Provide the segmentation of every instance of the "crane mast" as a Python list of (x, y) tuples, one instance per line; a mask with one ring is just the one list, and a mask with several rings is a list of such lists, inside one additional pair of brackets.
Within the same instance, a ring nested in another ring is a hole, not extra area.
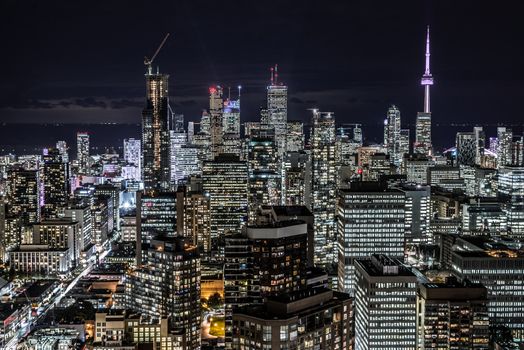
[(154, 60), (167, 40), (170, 35), (170, 33), (167, 33), (155, 52), (151, 59), (150, 59), (147, 57), (144, 58), (144, 63), (147, 67), (148, 69), (148, 74), (152, 74), (152, 64)]

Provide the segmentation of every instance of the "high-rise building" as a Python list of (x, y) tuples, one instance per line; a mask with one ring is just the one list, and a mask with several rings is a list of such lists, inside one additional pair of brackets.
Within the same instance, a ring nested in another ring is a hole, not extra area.
[(406, 200), (405, 211), (405, 243), (406, 247), (413, 245), (425, 244), (429, 244), (433, 243), (433, 238), (430, 232), (431, 204), (431, 190), (430, 186), (412, 185), (404, 185), (399, 188), (405, 195)]
[(497, 127), (497, 143), (495, 151), (497, 155), (497, 164), (499, 167), (511, 164), (512, 156), (512, 149), (511, 145), (513, 140), (513, 134), (511, 128), (501, 127)]
[(124, 161), (128, 164), (136, 167), (139, 175), (141, 172), (142, 165), (141, 156), (141, 141), (137, 139), (131, 138), (129, 139), (124, 139), (123, 151), (124, 153)]
[(271, 79), (270, 84), (267, 88), (267, 108), (268, 124), (274, 128), (275, 134), (275, 140), (277, 151), (280, 157), (286, 150), (287, 117), (287, 101), (288, 87), (278, 81), (278, 66), (276, 65), (271, 68)]
[(137, 265), (140, 265), (144, 258), (143, 250), (145, 251), (152, 239), (159, 235), (171, 237), (175, 235), (177, 231), (177, 218), (176, 193), (172, 192), (158, 193), (160, 192), (147, 193), (137, 192), (136, 209), (136, 224), (137, 228), (136, 251)]
[[(79, 248), (81, 252), (81, 264), (87, 264), (87, 257), (94, 242), (93, 222), (91, 206), (84, 202), (80, 201), (76, 203), (71, 203), (65, 211), (64, 217), (74, 222), (77, 222), (79, 226), (78, 238)], [(133, 238), (134, 242), (136, 239), (136, 233)]]
[(185, 335), (185, 349), (200, 349), (200, 337), (201, 333), (200, 324), (201, 317), (200, 302), (200, 261), (197, 247), (188, 244), (182, 239), (175, 237), (160, 237), (152, 239), (144, 255), (143, 265), (128, 272), (125, 284), (125, 306), (140, 313), (144, 316), (156, 319), (169, 318), (171, 330), (177, 331)]
[(336, 214), (337, 170), (335, 146), (335, 118), (333, 114), (329, 112), (321, 112), (315, 109), (313, 113), (311, 143), (312, 191), (311, 209), (315, 218), (315, 224), (316, 240), (318, 248), (315, 253), (315, 260), (316, 264), (325, 265), (336, 263)]
[(303, 122), (294, 120), (295, 121), (287, 121), (286, 148), (286, 152), (299, 152), (304, 150), (305, 145), (305, 141), (304, 126)]
[(452, 272), (461, 280), (467, 279), (472, 282), (484, 285), (488, 290), (489, 303), (488, 310), (491, 325), (502, 325), (510, 329), (515, 340), (521, 343), (524, 339), (524, 298), (524, 285), (521, 281), (524, 270), (524, 255), (518, 241), (509, 239), (499, 239), (486, 236), (445, 235), (453, 240), (448, 244), (444, 244), (447, 239), (441, 239), (441, 254), (446, 260), (440, 262), (445, 266), (449, 266)]
[(224, 100), (223, 113), (223, 130), (224, 134), (231, 134), (240, 137), (240, 97), (241, 87), (239, 84), (238, 89), (238, 96), (236, 100), (232, 99), (230, 95)]
[(426, 283), (420, 284), (417, 294), (417, 349), (480, 349), (487, 350), (489, 346), (488, 290), (480, 284), (465, 282), (460, 284), (455, 278), (448, 278), (445, 283)]
[[(252, 253), (259, 287), (262, 296), (279, 295), (299, 290), (304, 288), (306, 284), (306, 274), (308, 251), (308, 232), (307, 225), (304, 221), (298, 220), (290, 220), (286, 221), (278, 221), (262, 223), (252, 226), (247, 226), (247, 236), (252, 242)], [(266, 252), (275, 252), (270, 255)]]
[(77, 155), (78, 169), (78, 173), (83, 174), (87, 174), (89, 169), (90, 144), (90, 140), (89, 133), (85, 132), (77, 132)]
[(355, 264), (356, 285), (355, 302), (355, 350), (380, 349), (400, 349), (411, 350), (416, 349), (416, 307), (417, 277), (399, 261), (383, 255), (372, 255), (370, 259), (356, 259)]
[(72, 266), (77, 266), (80, 261), (80, 253), (81, 235), (80, 226), (78, 222), (67, 219), (56, 219), (54, 220), (48, 220), (32, 225), (32, 231), (31, 244), (40, 245), (46, 245), (50, 248), (68, 248)]
[(419, 154), (427, 155), (431, 155), (432, 150), (431, 139), (431, 113), (417, 112), (416, 129), (416, 139), (413, 148), (414, 153)]
[(362, 132), (360, 124), (343, 124), (336, 129), (336, 133), (337, 151), (336, 149), (337, 157), (337, 161), (340, 165), (347, 166), (355, 166), (355, 156), (358, 152), (358, 148), (362, 147)]
[(251, 137), (248, 141), (248, 185), (249, 189), (248, 204), (249, 204), (248, 217), (250, 223), (255, 222), (257, 209), (263, 205), (277, 205), (281, 204), (281, 174), (279, 173), (280, 165), (279, 159), (275, 142), (273, 137), (265, 137), (262, 135)]
[(335, 292), (324, 288), (315, 288), (295, 292), (271, 298), (262, 306), (246, 306), (236, 311), (233, 316), (233, 326), (234, 330), (232, 348), (237, 349), (251, 350), (266, 349), (316, 349), (347, 350), (352, 349), (352, 300), (347, 294)]
[(468, 165), (472, 166), (481, 164), (484, 155), (485, 139), (485, 134), (482, 129), (482, 127), (475, 127), (473, 132), (461, 132), (457, 133), (456, 138), (457, 162), (460, 165)]
[(170, 117), (168, 93), (168, 75), (159, 73), (153, 74), (151, 69), (149, 69), (145, 76), (146, 80), (146, 104), (142, 114), (142, 138), (141, 142), (143, 163), (142, 168), (144, 185), (145, 191), (154, 190), (164, 191), (171, 189), (170, 160)]
[(67, 163), (64, 163), (61, 155), (58, 149), (50, 148), (52, 149), (46, 149), (46, 153), (43, 157), (43, 178), (42, 178), (44, 193), (42, 215), (45, 218), (55, 218), (61, 215), (65, 209), (69, 191), (69, 176), (68, 172), (69, 168)]
[(224, 131), (223, 115), (224, 111), (223, 90), (221, 86), (213, 86), (209, 88), (209, 105), (210, 127), (210, 139), (211, 153), (213, 158), (217, 157), (218, 155), (222, 153), (222, 146)]
[(498, 194), (504, 202), (503, 208), (507, 215), (508, 219), (508, 228), (512, 237), (519, 238), (524, 237), (524, 166), (504, 166), (499, 168), (498, 177)]
[(208, 254), (211, 250), (210, 217), (210, 198), (203, 193), (202, 186), (202, 182), (201, 178), (192, 178), (190, 183), (185, 186), (179, 186), (177, 193), (177, 231), (179, 236), (183, 236), (192, 241), (192, 244), (198, 247), (201, 254)]
[(428, 157), (424, 155), (418, 154), (412, 154), (404, 156), (401, 169), (401, 173), (406, 175), (407, 178), (407, 182), (421, 185), (428, 184), (428, 169), (435, 164), (433, 160)]
[(185, 183), (190, 176), (195, 175), (201, 175), (202, 171), (202, 163), (198, 157), (199, 150), (197, 146), (191, 145), (184, 145), (177, 149), (175, 159), (175, 178), (178, 184)]
[(244, 234), (237, 233), (232, 235), (226, 235), (225, 240), (224, 282), (225, 323), (225, 337), (226, 349), (232, 349), (233, 331), (233, 313), (235, 309), (239, 307), (252, 305), (261, 303), (262, 301), (259, 288), (258, 279), (255, 279), (256, 272), (255, 260), (252, 252), (253, 248), (252, 241)]
[(181, 148), (187, 145), (187, 134), (183, 130), (181, 131), (170, 130), (170, 165), (171, 181), (176, 187), (181, 180), (182, 180), (180, 172), (177, 172), (178, 168), (177, 165), (177, 161), (180, 155)]
[(396, 189), (387, 190), (377, 182), (354, 182), (349, 189), (343, 189), (339, 190), (338, 213), (338, 284), (339, 290), (351, 294), (355, 293), (355, 260), (369, 257), (370, 254), (385, 254), (392, 257), (399, 258), (404, 257), (405, 215), (406, 194)]
[(202, 178), (204, 195), (209, 196), (210, 204), (211, 230), (211, 238), (213, 239), (221, 236), (226, 233), (239, 233), (241, 229), (247, 222), (248, 206), (248, 172), (247, 163), (235, 156), (223, 154), (211, 161), (204, 162)]
[(309, 154), (304, 151), (299, 152), (286, 152), (282, 165), (282, 199), (285, 205), (304, 205), (310, 208), (311, 192), (311, 166)]
[(468, 232), (474, 232), (472, 233), (482, 232), (494, 234), (507, 231), (508, 221), (507, 213), (503, 209), (502, 204), (494, 201), (490, 202), (466, 203), (462, 204), (462, 230)]
[(389, 107), (387, 113), (387, 117), (384, 122), (384, 146), (386, 149), (387, 153), (390, 157), (391, 162), (399, 167), (402, 161), (403, 155), (400, 151), (400, 141), (401, 121), (400, 110), (394, 105)]
[(400, 130), (399, 139), (399, 152), (402, 159), (406, 154), (410, 154), (410, 130), (408, 129), (402, 129)]
[(110, 197), (112, 211), (112, 215), (111, 215), (113, 222), (111, 226), (118, 231), (120, 230), (120, 197), (122, 192), (119, 186), (117, 186), (110, 184), (104, 184), (100, 185), (95, 185), (95, 195), (99, 196), (102, 195)]
[(417, 114), (416, 125), (416, 138), (414, 146), (414, 152), (420, 154), (431, 155), (432, 151), (431, 126), (430, 97), (430, 88), (433, 84), (433, 77), (430, 71), (430, 46), (429, 25), (427, 28), (425, 61), (425, 71), (420, 82), (424, 87), (424, 111)]
[(39, 171), (35, 170), (26, 170), (16, 167), (9, 170), (8, 174), (7, 209), (6, 216), (16, 217), (19, 221), (21, 225), (26, 225), (40, 221), (42, 200), (41, 189), (41, 180)]
[(172, 116), (173, 120), (172, 124), (173, 126), (173, 130), (179, 132), (183, 132), (184, 130), (184, 115), (182, 114), (174, 114), (173, 112)]
[(65, 163), (69, 163), (69, 159), (68, 148), (66, 141), (57, 141), (56, 146), (55, 146), (58, 150), (63, 162)]

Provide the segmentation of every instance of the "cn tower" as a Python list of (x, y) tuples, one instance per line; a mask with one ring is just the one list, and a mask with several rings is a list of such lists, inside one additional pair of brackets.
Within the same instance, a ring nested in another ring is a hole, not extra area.
[(431, 156), (432, 152), (431, 127), (430, 95), (430, 86), (433, 85), (433, 78), (430, 69), (430, 46), (429, 25), (427, 28), (425, 57), (425, 71), (421, 79), (421, 83), (424, 87), (424, 105), (423, 112), (417, 113), (416, 126), (416, 139), (414, 145), (414, 153), (421, 154), (427, 156)]

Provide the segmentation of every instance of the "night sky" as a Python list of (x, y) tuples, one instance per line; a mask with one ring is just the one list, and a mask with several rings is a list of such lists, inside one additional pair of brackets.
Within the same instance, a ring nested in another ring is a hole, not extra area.
[(256, 120), (269, 77), (269, 67), (278, 62), (281, 80), (289, 86), (289, 119), (308, 119), (310, 106), (334, 112), (338, 122), (364, 122), (381, 124), (389, 104), (395, 103), (401, 110), (404, 123), (413, 123), (417, 111), (422, 110), (423, 90), (419, 83), (423, 70), (426, 23), (431, 25), (432, 53), (432, 72), (436, 80), (432, 93), (433, 123), (461, 122), (475, 124), (503, 122), (522, 124), (524, 29), (519, 2), (439, 1), (226, 1), (173, 0), (169, 1), (46, 1), (2, 0), (0, 7), (1, 45), (0, 122), (73, 123), (139, 123), (144, 102), (144, 56), (151, 56), (167, 31), (172, 35), (156, 60), (161, 72), (169, 73), (171, 102), (176, 112), (185, 114), (187, 120), (197, 120), (202, 109), (207, 107), (207, 88), (210, 84), (243, 85), (242, 120)]

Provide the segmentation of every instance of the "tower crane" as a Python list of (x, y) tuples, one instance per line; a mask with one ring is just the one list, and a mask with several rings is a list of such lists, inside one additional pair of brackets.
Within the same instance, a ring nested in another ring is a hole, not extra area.
[(152, 64), (154, 60), (165, 43), (168, 38), (170, 34), (171, 33), (167, 33), (155, 52), (151, 59), (150, 59), (147, 57), (144, 58), (144, 63), (148, 68), (148, 73), (151, 74), (152, 70)]

